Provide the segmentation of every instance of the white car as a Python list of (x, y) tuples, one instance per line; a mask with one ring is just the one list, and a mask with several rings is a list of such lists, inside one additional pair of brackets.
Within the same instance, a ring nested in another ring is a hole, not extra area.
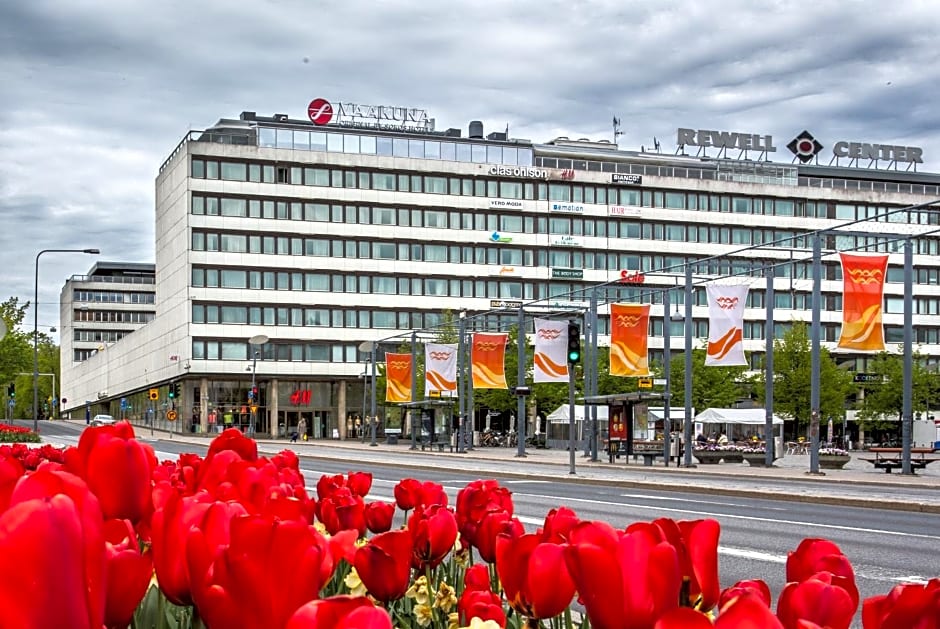
[(100, 415), (95, 415), (91, 422), (91, 426), (109, 425), (114, 424), (115, 420), (113, 416), (105, 414), (98, 414)]

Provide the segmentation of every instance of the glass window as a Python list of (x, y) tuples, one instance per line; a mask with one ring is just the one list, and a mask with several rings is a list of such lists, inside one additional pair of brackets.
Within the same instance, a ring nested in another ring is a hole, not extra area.
[(395, 182), (396, 178), (394, 174), (382, 173), (376, 173), (372, 175), (372, 187), (376, 190), (395, 190)]
[(196, 178), (205, 178), (205, 164), (204, 160), (197, 159), (193, 159), (191, 165), (191, 177)]
[(424, 215), (424, 226), (426, 227), (447, 228), (447, 214), (445, 211), (435, 210), (425, 210)]
[(331, 152), (343, 152), (343, 135), (338, 133), (327, 133), (327, 150)]
[(221, 200), (221, 216), (240, 217), (246, 217), (246, 199), (223, 198)]
[(197, 268), (193, 268), (192, 273), (192, 286), (196, 287), (200, 287), (204, 286), (205, 280), (205, 270)]
[(329, 281), (329, 276), (324, 273), (306, 273), (304, 277), (305, 279), (305, 291), (315, 291), (317, 292), (330, 290)]
[(519, 233), (523, 233), (523, 217), (519, 215), (503, 215), (499, 217), (499, 227), (500, 231)]
[(502, 163), (509, 165), (517, 165), (518, 161), (518, 151), (516, 147), (502, 147)]
[(469, 144), (460, 143), (456, 145), (456, 161), (463, 162), (471, 162), (471, 148)]
[(372, 292), (379, 294), (396, 294), (396, 277), (378, 276), (373, 278), (372, 287)]
[(685, 209), (686, 205), (685, 206), (686, 197), (685, 193), (671, 192), (667, 192), (665, 195), (665, 207), (673, 209)]
[(382, 156), (393, 156), (393, 146), (392, 139), (387, 137), (378, 137), (376, 140), (376, 154)]
[(486, 163), (486, 145), (473, 144), (471, 147), (471, 161), (474, 163)]
[(197, 196), (193, 196), (191, 201), (192, 213), (195, 215), (201, 215), (205, 214), (205, 198)]
[(424, 260), (428, 262), (447, 262), (447, 246), (443, 245), (433, 245), (429, 244), (424, 246)]
[(432, 141), (425, 141), (424, 143), (425, 159), (440, 159), (440, 153), (441, 149), (440, 142)]
[(396, 211), (392, 208), (383, 208), (378, 207), (373, 208), (372, 217), (372, 224), (379, 225), (395, 225)]
[(355, 135), (345, 134), (343, 137), (343, 152), (348, 153), (358, 154), (360, 152), (359, 141), (359, 136)]
[(267, 128), (259, 128), (259, 146), (264, 147), (274, 147), (276, 144), (276, 133), (275, 129)]
[(277, 148), (285, 148), (289, 149), (293, 148), (293, 135), (291, 130), (287, 129), (277, 129), (276, 132)]
[(309, 132), (301, 131), (293, 131), (293, 147), (297, 150), (310, 150), (310, 136)]
[(421, 140), (409, 140), (408, 143), (409, 144), (408, 151), (408, 157), (413, 158), (418, 158), (422, 159), (425, 157), (424, 146), (424, 142)]
[(239, 253), (247, 253), (247, 235), (227, 234), (221, 234), (221, 251)]
[(327, 151), (327, 134), (323, 132), (310, 132), (310, 150), (319, 151)]
[(424, 186), (425, 192), (435, 194), (447, 194), (447, 179), (443, 177), (428, 176), (424, 178)]
[(486, 159), (487, 163), (496, 164), (502, 163), (503, 155), (503, 151), (502, 147), (498, 146), (486, 146), (486, 152), (487, 156)]
[(445, 160), (452, 161), (456, 161), (456, 144), (449, 142), (443, 142), (440, 146), (440, 159)]
[(376, 153), (376, 138), (372, 136), (360, 136), (360, 152), (363, 154), (369, 154), (371, 155)]
[(424, 294), (430, 296), (447, 296), (447, 280), (443, 279), (426, 279), (424, 282)]
[(408, 140), (403, 138), (395, 138), (393, 141), (393, 153), (395, 157), (408, 157)]
[(566, 184), (559, 184), (551, 183), (549, 186), (549, 199), (555, 201), (570, 201), (570, 192), (571, 188)]

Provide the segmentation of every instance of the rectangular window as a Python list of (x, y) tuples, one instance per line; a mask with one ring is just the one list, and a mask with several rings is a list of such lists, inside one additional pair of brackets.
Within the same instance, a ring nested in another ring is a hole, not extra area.
[(191, 177), (196, 178), (205, 178), (205, 161), (198, 159), (193, 159), (191, 165)]

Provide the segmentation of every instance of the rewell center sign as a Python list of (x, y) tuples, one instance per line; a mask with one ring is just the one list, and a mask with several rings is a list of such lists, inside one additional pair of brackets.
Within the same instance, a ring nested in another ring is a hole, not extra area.
[(772, 135), (764, 135), (748, 133), (707, 130), (699, 130), (684, 128), (677, 128), (677, 146), (688, 146), (711, 147), (725, 149), (754, 150), (760, 151), (773, 152), (777, 150), (773, 143)]

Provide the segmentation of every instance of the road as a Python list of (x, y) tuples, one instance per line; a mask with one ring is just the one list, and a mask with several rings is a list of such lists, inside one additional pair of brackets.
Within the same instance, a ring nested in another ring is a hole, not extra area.
[[(861, 598), (888, 592), (898, 582), (923, 581), (940, 575), (940, 528), (936, 514), (798, 501), (792, 497), (704, 494), (696, 490), (671, 490), (594, 483), (589, 479), (572, 478), (546, 472), (542, 477), (521, 477), (494, 468), (476, 470), (413, 468), (405, 457), (395, 464), (349, 460), (363, 451), (351, 451), (343, 458), (301, 457), (301, 467), (311, 490), (321, 475), (363, 470), (373, 473), (372, 499), (394, 501), (392, 487), (405, 476), (441, 483), (454, 503), (457, 492), (471, 480), (482, 477), (495, 478), (512, 491), (517, 514), (530, 531), (539, 526), (550, 509), (564, 504), (574, 509), (582, 519), (604, 520), (619, 528), (635, 521), (667, 517), (675, 519), (715, 518), (722, 526), (719, 551), (722, 588), (747, 578), (763, 578), (777, 596), (784, 585), (786, 556), (806, 537), (823, 537), (836, 542), (853, 563)], [(155, 439), (151, 443), (161, 458), (173, 458), (181, 451), (205, 452), (205, 445), (177, 440)], [(57, 422), (42, 431), (44, 436), (56, 443), (76, 443), (81, 427)], [(140, 438), (150, 441), (145, 431)]]

